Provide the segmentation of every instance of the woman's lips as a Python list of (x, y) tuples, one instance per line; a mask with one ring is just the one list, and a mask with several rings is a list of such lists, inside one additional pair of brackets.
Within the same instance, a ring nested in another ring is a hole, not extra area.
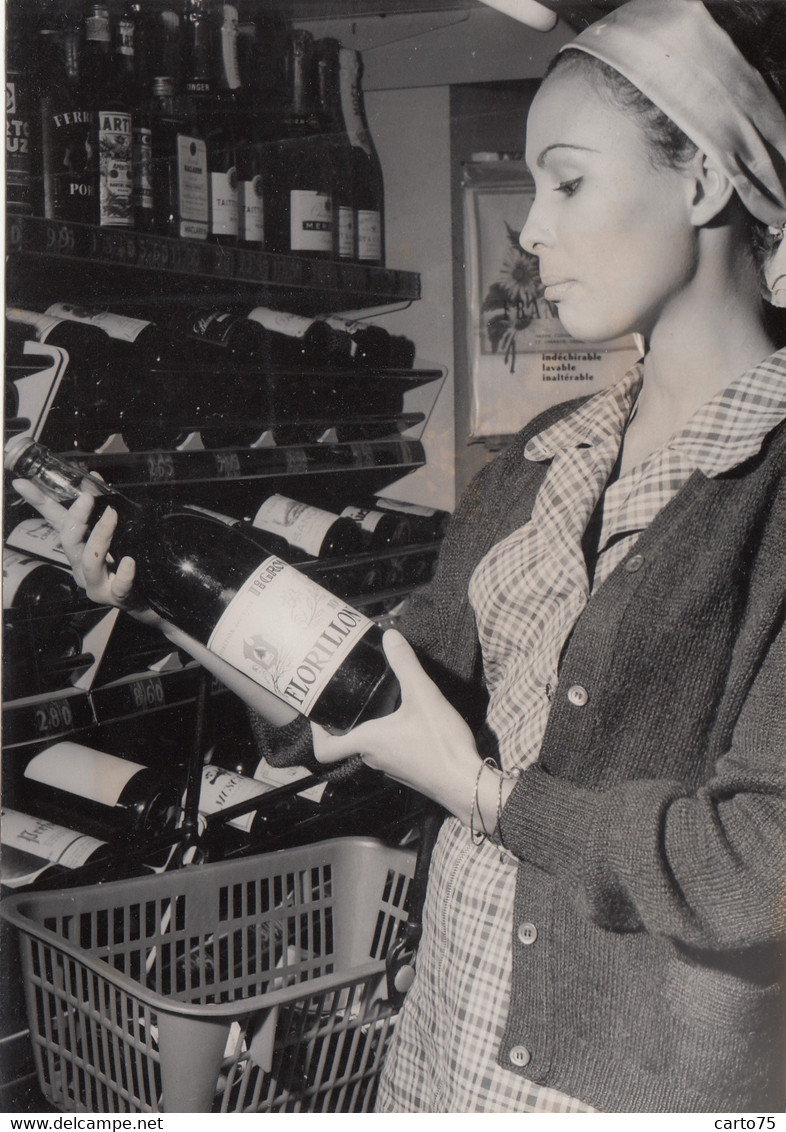
[(545, 284), (544, 289), (544, 297), (547, 301), (554, 302), (559, 302), (565, 295), (567, 291), (573, 284), (573, 280), (562, 281)]

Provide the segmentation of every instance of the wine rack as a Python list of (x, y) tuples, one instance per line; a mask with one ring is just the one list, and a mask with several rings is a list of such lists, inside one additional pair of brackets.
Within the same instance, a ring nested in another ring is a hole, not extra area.
[[(36, 435), (135, 498), (199, 504), (233, 515), (251, 514), (261, 499), (276, 491), (328, 509), (369, 497), (426, 462), (418, 431), (426, 414), (405, 409), (406, 394), (431, 385), (436, 392), (445, 373), (439, 369), (381, 370), (357, 365), (350, 370), (337, 367), (240, 373), (242, 379), (264, 381), (269, 415), (260, 414), (254, 439), (232, 444), (234, 424), (249, 434), (249, 419), (234, 421), (231, 410), (222, 417), (219, 444), (209, 422), (190, 418), (184, 402), (183, 441), (165, 446), (127, 444), (121, 430), (111, 434), (93, 451), (75, 449), (68, 439), (69, 387), (64, 383)], [(124, 312), (152, 312), (164, 302), (208, 305), (260, 303), (305, 314), (397, 304), (420, 297), (418, 275), (362, 265), (276, 255), (14, 215), (8, 222), (8, 295), (13, 303), (45, 306), (60, 297), (51, 290), (54, 278), (70, 300)], [(91, 668), (57, 689), (17, 697), (4, 703), (4, 742), (9, 783), (38, 751), (64, 738), (119, 752), (118, 735), (131, 742), (130, 757), (140, 759), (139, 748), (147, 734), (156, 734), (186, 783), (196, 715), (202, 710), (208, 720), (222, 719), (233, 696), (214, 680), (205, 694), (203, 669), (183, 655), (168, 654), (165, 640), (157, 663), (136, 666), (121, 627), (131, 621), (122, 613)], [(431, 573), (439, 544), (416, 543), (334, 560), (307, 560), (300, 568), (381, 622)], [(377, 832), (383, 813), (414, 814), (416, 805), (397, 788), (375, 780), (364, 786), (365, 818), (360, 806), (345, 805), (334, 826), (324, 814), (287, 833), (290, 844), (339, 832)], [(6, 508), (6, 536), (31, 511), (10, 497)], [(159, 383), (184, 381), (184, 373), (146, 371), (145, 381)], [(23, 415), (8, 422), (11, 431), (26, 430)], [(23, 358), (19, 374), (35, 369), (35, 358)]]

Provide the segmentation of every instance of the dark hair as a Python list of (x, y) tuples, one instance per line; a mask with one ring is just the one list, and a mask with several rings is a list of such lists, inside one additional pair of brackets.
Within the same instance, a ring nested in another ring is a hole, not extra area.
[[(547, 71), (547, 76), (564, 71), (581, 74), (591, 82), (601, 94), (607, 94), (615, 105), (636, 115), (649, 142), (650, 158), (655, 165), (677, 168), (691, 160), (698, 147), (657, 107), (638, 88), (607, 64), (579, 50), (566, 49), (553, 59)], [(772, 0), (705, 0), (705, 4), (718, 25), (728, 34), (747, 61), (758, 70), (786, 112), (786, 22), (782, 6)], [(743, 210), (749, 228), (753, 255), (760, 268), (771, 251), (774, 239), (765, 225)]]

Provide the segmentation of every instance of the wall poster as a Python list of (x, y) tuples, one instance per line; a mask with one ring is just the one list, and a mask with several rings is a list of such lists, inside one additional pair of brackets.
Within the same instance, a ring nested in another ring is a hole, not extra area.
[(537, 258), (522, 250), (518, 238), (534, 199), (534, 183), (520, 155), (487, 154), (463, 165), (463, 197), (468, 313), (468, 346), (471, 387), (470, 441), (513, 434), (549, 405), (597, 391), (620, 378), (641, 354), (632, 336), (612, 341), (585, 343), (572, 338), (561, 326), (555, 306), (544, 299)]

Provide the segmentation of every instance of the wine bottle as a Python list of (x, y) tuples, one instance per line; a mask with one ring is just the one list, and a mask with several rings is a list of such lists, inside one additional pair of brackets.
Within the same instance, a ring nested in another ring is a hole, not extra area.
[(48, 494), (65, 502), (86, 490), (120, 515), (112, 552), (117, 558), (130, 553), (137, 563), (137, 592), (162, 616), (299, 712), (335, 730), (346, 730), (359, 720), (393, 710), (399, 693), (398, 682), (387, 662), (377, 627), (351, 606), (335, 597), (274, 555), (266, 555), (255, 538), (210, 516), (183, 511), (164, 513), (135, 505), (101, 481), (84, 474), (28, 438), (15, 437), (6, 445), (5, 466), (17, 475), (32, 480)]
[(340, 48), (340, 88), (344, 119), (352, 149), (352, 183), (356, 211), (357, 257), (360, 262), (375, 265), (384, 264), (384, 195), (381, 165), (368, 126), (361, 87), (362, 61), (359, 52), (346, 48)]
[(186, 0), (185, 18), (188, 50), (188, 71), (184, 91), (194, 107), (197, 128), (206, 143), (210, 193), (209, 216), (209, 238), (219, 243), (236, 244), (238, 233), (238, 212), (235, 127), (236, 123), (236, 93), (240, 84), (237, 61), (237, 10), (231, 4), (219, 4), (216, 10), (221, 24), (215, 27), (207, 0)]
[(8, 213), (29, 214), (33, 211), (34, 188), (33, 181), (33, 153), (34, 133), (32, 127), (34, 104), (34, 93), (28, 48), (29, 29), (24, 26), (22, 13), (17, 7), (8, 10), (7, 25), (6, 117), (6, 209)]
[(411, 524), (406, 516), (350, 504), (342, 510), (341, 515), (353, 521), (361, 533), (364, 549), (373, 550), (409, 543), (411, 537)]
[(98, 158), (95, 113), (88, 84), (84, 82), (80, 69), (81, 57), (81, 34), (79, 26), (70, 21), (66, 13), (62, 13), (54, 26), (42, 29), (38, 43), (39, 71), (42, 77), (43, 90), (40, 107), (41, 131), (41, 153), (44, 199), (44, 215), (50, 219), (87, 223), (96, 223), (98, 198)]
[(9, 887), (16, 887), (30, 883), (43, 873), (52, 881), (59, 875), (90, 865), (97, 865), (112, 860), (112, 851), (107, 842), (55, 823), (3, 806), (0, 824), (0, 842), (2, 846), (2, 883)]
[(408, 518), (412, 535), (412, 540), (417, 542), (438, 540), (445, 534), (451, 518), (450, 512), (422, 505), (380, 497), (376, 497), (374, 501), (374, 507), (387, 512), (402, 514)]
[[(204, 815), (218, 814), (224, 809), (271, 792), (273, 787), (251, 777), (211, 764), (203, 766), (199, 800), (199, 812)], [(253, 810), (230, 819), (227, 824), (249, 836), (256, 838), (264, 831), (266, 823), (265, 813)]]
[(317, 141), (319, 126), (315, 112), (313, 96), (314, 73), (313, 36), (306, 31), (298, 30), (291, 33), (285, 58), (287, 89), (287, 104), (278, 123), (278, 140), (271, 144), (269, 165), (271, 177), (265, 203), (266, 249), (273, 252), (330, 259), (333, 252), (334, 213), (331, 192), (331, 171), (322, 148)]
[(52, 563), (45, 562), (27, 555), (6, 545), (3, 549), (2, 570), (3, 574), (2, 597), (4, 611), (31, 616), (43, 616), (50, 615), (76, 601), (79, 591), (72, 574), (67, 570)]
[(308, 557), (321, 558), (344, 557), (362, 550), (362, 541), (357, 526), (351, 519), (337, 515), (329, 511), (293, 500), (280, 494), (273, 494), (260, 505), (252, 520), (253, 525), (261, 530), (286, 539), (289, 546), (289, 554), (296, 557), (299, 552)]
[(76, 825), (81, 831), (108, 842), (138, 843), (167, 835), (174, 829), (179, 816), (181, 791), (177, 783), (158, 770), (119, 756), (70, 741), (63, 741), (45, 749), (33, 757), (25, 768), (20, 791), (24, 805), (33, 813), (51, 820)]
[(311, 366), (336, 366), (349, 364), (352, 358), (353, 348), (352, 336), (346, 329), (323, 318), (311, 318), (258, 305), (247, 313), (247, 319), (265, 328), (271, 334), (270, 347), (271, 362), (276, 365), (303, 364)]
[(153, 77), (151, 115), (151, 140), (153, 160), (153, 231), (159, 234), (194, 239), (207, 239), (209, 216), (209, 187), (206, 143), (198, 130), (193, 106), (188, 99), (176, 98), (174, 77), (167, 75)]
[(129, 83), (133, 108), (132, 135), (133, 224), (136, 231), (151, 232), (154, 226), (153, 152), (152, 147), (152, 101), (153, 25), (149, 14), (140, 2), (127, 3), (121, 15), (119, 25), (120, 49), (125, 59), (130, 61), (131, 74)]
[(352, 146), (349, 139), (343, 115), (339, 77), (339, 41), (330, 37), (317, 40), (315, 50), (317, 69), (318, 110), (322, 131), (320, 139), (331, 174), (331, 190), (334, 208), (334, 257), (341, 260), (353, 260), (357, 258), (357, 247), (355, 226), (356, 212), (352, 172), (353, 164)]
[(85, 83), (88, 87), (97, 129), (94, 138), (98, 153), (98, 200), (97, 221), (100, 226), (130, 229), (133, 225), (132, 128), (131, 105), (133, 74), (128, 56), (119, 51), (112, 51), (109, 9), (106, 4), (92, 3), (86, 7), (83, 69)]

